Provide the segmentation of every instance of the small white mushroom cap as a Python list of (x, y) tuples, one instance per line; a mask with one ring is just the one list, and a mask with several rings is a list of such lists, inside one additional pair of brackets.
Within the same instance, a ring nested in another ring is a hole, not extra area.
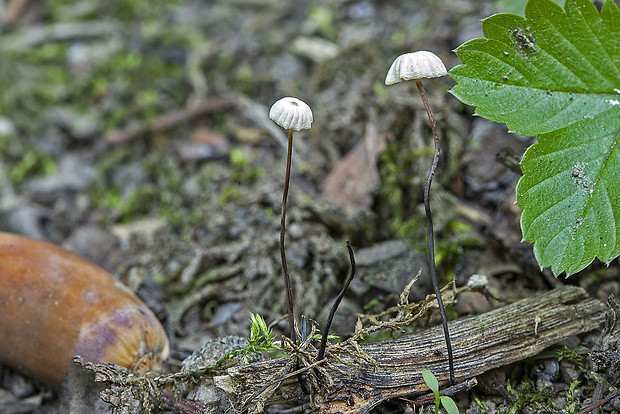
[(401, 55), (395, 59), (388, 72), (384, 83), (389, 86), (405, 81), (414, 79), (431, 78), (445, 76), (447, 72), (445, 65), (439, 57), (433, 53), (428, 51), (419, 51)]
[(274, 103), (271, 108), (269, 114), (269, 118), (284, 129), (290, 130), (290, 129), (298, 131), (305, 129), (310, 129), (313, 121), (313, 115), (310, 107), (305, 103), (297, 98), (289, 97), (285, 97)]
[(473, 289), (481, 289), (486, 287), (488, 283), (488, 279), (486, 275), (477, 274), (473, 274), (469, 279), (466, 284), (469, 287)]

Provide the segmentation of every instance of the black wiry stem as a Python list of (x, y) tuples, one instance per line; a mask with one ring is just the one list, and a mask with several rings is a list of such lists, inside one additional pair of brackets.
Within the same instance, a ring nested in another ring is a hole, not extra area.
[(351, 267), (351, 271), (350, 275), (341, 291), (333, 304), (325, 324), (323, 331), (320, 345), (317, 358), (318, 362), (324, 358), (325, 352), (329, 329), (333, 320), (336, 311), (340, 303), (344, 297), (345, 293), (354, 277), (356, 268), (354, 255), (349, 240), (347, 240), (346, 243), (349, 255)]
[(428, 252), (430, 273), (434, 291), (436, 295), (440, 312), (448, 354), (449, 370), (451, 383), (456, 383), (456, 379), (454, 375), (454, 368), (452, 348), (448, 330), (447, 319), (437, 279), (434, 252), (434, 237), (429, 195), (433, 176), (438, 165), (440, 149), (439, 140), (436, 123), (421, 81), (420, 79), (415, 79), (415, 82), (424, 104), (430, 121), (434, 140), (434, 156), (432, 164), (428, 174), (424, 190), (424, 203), (427, 222), (427, 232)]
[(577, 414), (585, 414), (590, 412), (603, 405), (609, 401), (619, 396), (620, 396), (620, 390), (618, 390), (608, 396), (602, 400), (578, 412)]
[(294, 325), (294, 320), (293, 297), (288, 270), (285, 252), (285, 238), (286, 216), (286, 205), (288, 193), (290, 177), (292, 157), (293, 129), (290, 129), (288, 136), (288, 145), (286, 169), (285, 180), (283, 195), (281, 215), (280, 249), (281, 255), (284, 281), (286, 293), (289, 326), (290, 332), (290, 338), (295, 342), (297, 338)]

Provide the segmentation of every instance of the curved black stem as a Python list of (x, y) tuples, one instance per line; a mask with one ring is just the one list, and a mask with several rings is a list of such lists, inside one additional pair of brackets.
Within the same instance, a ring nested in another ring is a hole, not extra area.
[(421, 79), (414, 79), (424, 104), (430, 121), (434, 140), (434, 156), (432, 164), (428, 174), (424, 190), (424, 203), (427, 222), (427, 237), (429, 264), (431, 279), (434, 291), (436, 295), (440, 312), (448, 354), (450, 381), (453, 385), (456, 381), (454, 373), (453, 353), (448, 328), (446, 315), (437, 279), (434, 252), (434, 237), (429, 195), (432, 181), (434, 175), (438, 164), (440, 151), (439, 139), (435, 120), (422, 84)]
[(288, 145), (286, 169), (285, 180), (283, 195), (281, 216), (280, 249), (284, 281), (286, 293), (288, 318), (290, 333), (290, 337), (295, 343), (297, 339), (294, 324), (294, 320), (293, 297), (288, 270), (285, 252), (285, 238), (286, 216), (286, 207), (291, 171), (292, 153), (293, 131), (291, 128), (288, 135)]
[(318, 362), (324, 358), (329, 329), (333, 320), (335, 313), (346, 292), (346, 291), (354, 277), (356, 268), (354, 255), (349, 240), (347, 240), (346, 243), (349, 255), (351, 267), (351, 271), (350, 275), (341, 291), (333, 304), (325, 324), (323, 331), (320, 345), (317, 358)]
[(600, 401), (578, 412), (577, 414), (585, 414), (590, 412), (603, 405), (609, 401), (619, 396), (620, 396), (620, 390), (616, 391)]

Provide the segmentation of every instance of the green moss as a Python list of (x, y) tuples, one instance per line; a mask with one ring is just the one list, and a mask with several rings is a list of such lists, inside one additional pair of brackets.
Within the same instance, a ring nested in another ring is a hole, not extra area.
[[(377, 199), (376, 206), (385, 234), (385, 238), (401, 238), (409, 241), (412, 247), (421, 251), (427, 251), (427, 227), (423, 201), (423, 190), (433, 149), (429, 147), (407, 149), (406, 142), (391, 142), (380, 157), (379, 169), (382, 185)], [(454, 207), (458, 200), (436, 183), (431, 192), (431, 205), (435, 236), (435, 249), (436, 263), (440, 268), (440, 274), (449, 276), (443, 281), (449, 280), (453, 269), (466, 249), (484, 244), (484, 240), (471, 226), (461, 220)]]
[(377, 313), (376, 308), (384, 305), (383, 304), (382, 302), (375, 298), (373, 298), (363, 307), (364, 311), (370, 313)]
[(402, 148), (394, 143), (389, 143), (387, 149), (381, 154), (379, 168), (382, 184), (380, 189), (379, 200), (380, 215), (382, 216), (382, 221), (387, 222), (390, 229), (396, 237), (402, 237), (404, 233), (408, 233), (410, 225), (417, 226), (416, 221), (407, 223), (409, 220), (417, 220), (414, 216), (415, 211), (414, 206), (410, 199), (410, 191), (413, 183), (407, 172), (406, 164), (413, 162), (414, 158), (413, 154), (403, 154)]
[(586, 365), (584, 361), (585, 356), (588, 356), (589, 351), (586, 347), (581, 346), (570, 348), (565, 346), (557, 351), (557, 356), (558, 360), (566, 359), (566, 360), (570, 361), (579, 367), (582, 371), (586, 371)]
[[(120, 51), (99, 65), (87, 76), (78, 79), (71, 91), (71, 100), (85, 107), (95, 104), (104, 110), (106, 122), (105, 127), (108, 130), (116, 129), (125, 125), (128, 119), (138, 118), (142, 121), (154, 118), (169, 111), (170, 106), (178, 107), (183, 105), (184, 90), (171, 86), (175, 83), (180, 83), (183, 76), (183, 69), (181, 65), (166, 62), (156, 56), (144, 55), (131, 52)], [(110, 105), (105, 104), (110, 99)]]
[(151, 185), (144, 185), (138, 187), (129, 194), (123, 197), (120, 191), (117, 187), (108, 187), (94, 199), (94, 206), (108, 212), (108, 217), (115, 222), (128, 223), (133, 221), (139, 218), (147, 216), (154, 211), (161, 209), (161, 204), (159, 198), (160, 192)]
[(231, 180), (237, 183), (252, 184), (262, 177), (264, 173), (264, 171), (254, 166), (250, 157), (238, 148), (233, 148), (230, 153), (230, 160), (232, 169), (231, 174)]
[(533, 381), (527, 380), (521, 383), (518, 387), (513, 389), (510, 385), (510, 383), (507, 384), (507, 389), (515, 398), (515, 402), (510, 407), (508, 413), (511, 414), (515, 414), (525, 407), (529, 407), (542, 412), (555, 412), (556, 407), (553, 397), (553, 393), (547, 389), (538, 389)]
[(229, 186), (224, 189), (218, 196), (218, 204), (222, 207), (230, 203), (238, 201), (241, 197), (241, 193), (239, 187), (233, 186)]
[(482, 401), (476, 396), (474, 394), (473, 399), (474, 397), (474, 402), (477, 406), (481, 408), (481, 414), (486, 414), (486, 407)]
[(322, 7), (322, 6), (313, 5), (309, 8), (308, 15), (310, 19), (316, 26), (320, 34), (325, 38), (331, 40), (337, 39), (338, 31), (334, 25), (336, 16), (333, 8)]
[(468, 224), (457, 218), (450, 218), (443, 227), (440, 238), (436, 239), (436, 247), (435, 249), (436, 263), (446, 271), (454, 268), (467, 248), (472, 248), (480, 246), (484, 244), (484, 240), (478, 232)]
[(57, 164), (55, 160), (48, 156), (44, 155), (32, 150), (28, 150), (22, 158), (16, 164), (10, 165), (9, 179), (14, 183), (18, 183), (28, 176), (41, 175), (46, 176), (54, 174), (57, 170)]
[(33, 64), (41, 66), (49, 73), (53, 73), (57, 76), (61, 76), (61, 80), (67, 80), (69, 76), (67, 73), (60, 75), (60, 72), (64, 72), (62, 66), (66, 60), (66, 56), (68, 45), (61, 42), (54, 43), (44, 43), (40, 46), (22, 51), (17, 51), (12, 53), (12, 58), (24, 64)]
[[(329, 84), (333, 84), (336, 80), (340, 80), (346, 84), (350, 83), (352, 79), (369, 76), (369, 73), (384, 73), (384, 69), (385, 62), (382, 58), (382, 52), (379, 48), (379, 45), (366, 43), (362, 44), (356, 44), (347, 49), (341, 51), (337, 57), (318, 63), (313, 71), (311, 78), (311, 84), (313, 88), (319, 89), (324, 87)], [(343, 66), (344, 60), (348, 63)]]
[(574, 413), (577, 411), (578, 405), (580, 401), (575, 396), (575, 392), (578, 388), (581, 382), (577, 380), (571, 383), (568, 390), (566, 391), (566, 395), (567, 401), (564, 410), (568, 413)]
[(108, 188), (108, 189), (95, 197), (93, 201), (94, 206), (99, 208), (108, 209), (116, 209), (120, 206), (121, 202), (120, 192), (117, 187)]
[(373, 91), (377, 97), (383, 101), (387, 102), (389, 99), (389, 95), (383, 82), (377, 81), (376, 80), (373, 84)]
[(238, 84), (238, 88), (241, 92), (249, 95), (252, 94), (255, 85), (253, 72), (251, 66), (247, 64), (241, 64), (236, 71), (236, 75)]
[(385, 330), (387, 331), (380, 331), (372, 334), (365, 338), (360, 341), (361, 344), (367, 343), (376, 342), (387, 340), (392, 338), (392, 333), (393, 332)]
[(151, 185), (144, 185), (138, 187), (127, 196), (123, 198), (118, 206), (118, 210), (121, 217), (121, 221), (126, 222), (134, 220), (135, 218), (148, 215), (151, 210), (151, 206), (156, 205), (160, 193), (159, 190)]
[[(125, 21), (145, 21), (152, 20), (166, 13), (166, 10), (171, 8), (178, 4), (180, 0), (126, 0), (122, 1), (100, 2), (91, 12), (91, 17), (104, 17), (113, 18)], [(57, 19), (62, 20), (75, 6), (75, 1), (69, 0), (60, 0), (52, 3), (51, 7), (52, 15)]]

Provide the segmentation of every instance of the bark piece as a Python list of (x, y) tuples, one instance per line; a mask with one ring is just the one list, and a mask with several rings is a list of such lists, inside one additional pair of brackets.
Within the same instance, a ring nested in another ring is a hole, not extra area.
[[(352, 342), (348, 348), (342, 344), (329, 347), (326, 359), (317, 363), (314, 359), (317, 352), (298, 353), (294, 356), (228, 368), (218, 367), (186, 373), (169, 374), (150, 379), (139, 377), (127, 370), (110, 364), (84, 364), (85, 368), (96, 372), (96, 381), (109, 383), (109, 388), (102, 393), (102, 398), (115, 406), (114, 413), (133, 412), (132, 407), (160, 406), (184, 414), (199, 412), (261, 412), (270, 405), (304, 399), (300, 386), (299, 377), (310, 392), (310, 402), (303, 405), (317, 412), (326, 414), (335, 413), (366, 414), (383, 401), (404, 396), (420, 401), (429, 391), (421, 376), (422, 368), (431, 369), (445, 390), (448, 380), (447, 358), (442, 328), (438, 326), (394, 339), (361, 345), (357, 350)], [(473, 377), (494, 369), (536, 355), (546, 348), (571, 336), (598, 329), (605, 319), (606, 307), (598, 300), (589, 298), (583, 288), (567, 286), (521, 300), (481, 315), (449, 322), (455, 360), (455, 374), (458, 381), (474, 384)], [(199, 397), (194, 401), (188, 400), (187, 391), (197, 385), (221, 394), (218, 402), (203, 400)], [(310, 364), (312, 368), (295, 371), (297, 365), (302, 366)], [(290, 362), (295, 357), (300, 363)]]
[[(582, 288), (568, 286), (528, 298), (478, 316), (451, 321), (449, 328), (455, 353), (455, 374), (459, 382), (495, 368), (527, 358), (570, 336), (597, 329), (604, 320), (605, 307), (599, 300), (589, 298)], [(382, 401), (403, 396), (428, 392), (421, 375), (422, 368), (431, 369), (442, 385), (448, 382), (447, 356), (441, 326), (429, 329), (390, 340), (362, 345), (364, 353), (375, 361), (375, 366), (351, 355), (340, 355), (344, 364), (331, 360), (332, 364), (324, 367), (330, 381), (313, 394), (311, 401), (313, 408), (322, 413), (367, 413)], [(266, 400), (259, 398), (267, 391), (264, 386), (278, 383), (282, 372), (286, 371), (288, 357), (264, 362), (230, 368), (227, 375), (214, 378), (214, 383), (230, 395), (233, 406), (242, 406), (249, 411), (260, 411), (262, 406), (294, 400), (302, 397), (297, 377), (293, 375), (284, 380)]]

